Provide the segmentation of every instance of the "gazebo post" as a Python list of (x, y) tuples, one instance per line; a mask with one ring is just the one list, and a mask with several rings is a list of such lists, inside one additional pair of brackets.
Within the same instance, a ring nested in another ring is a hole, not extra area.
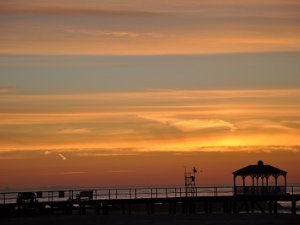
[(267, 174), (266, 179), (266, 191), (269, 192), (269, 187), (268, 189), (269, 183), (268, 182), (269, 176)]
[(252, 184), (251, 193), (254, 193), (255, 191), (255, 183), (254, 178), (255, 178), (252, 174), (251, 176), (252, 180)]
[(233, 189), (235, 195), (236, 193), (236, 175), (234, 175), (234, 180), (233, 178), (234, 182), (234, 191)]
[(256, 176), (256, 182), (257, 180), (256, 187), (256, 193), (260, 192), (259, 191), (259, 178), (260, 177)]
[(247, 192), (246, 191), (245, 184), (245, 178), (247, 177), (243, 176), (242, 175), (243, 183), (243, 193)]
[(265, 177), (263, 174), (261, 177), (262, 182), (261, 187), (261, 193), (264, 193), (265, 191), (264, 181)]
[(285, 188), (284, 192), (286, 195), (287, 187), (287, 178), (285, 174), (284, 176), (284, 184)]

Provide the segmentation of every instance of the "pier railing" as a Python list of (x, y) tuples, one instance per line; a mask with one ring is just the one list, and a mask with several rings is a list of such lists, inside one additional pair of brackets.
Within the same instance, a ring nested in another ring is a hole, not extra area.
[[(26, 192), (33, 194), (34, 198), (29, 201), (45, 202), (74, 201), (80, 201), (82, 197), (87, 197), (86, 194), (92, 194), (88, 197), (93, 200), (110, 200), (135, 199), (158, 198), (168, 198), (191, 197), (218, 196), (234, 196), (234, 188), (231, 186), (220, 186), (210, 187), (195, 187), (187, 189), (184, 187), (170, 187), (148, 188), (129, 188), (107, 189), (89, 189), (67, 190), (54, 190), (40, 191), (42, 190)], [(20, 198), (20, 194), (25, 192), (4, 192), (0, 194), (0, 205), (17, 203)], [(286, 186), (286, 194), (300, 194), (300, 186)]]
[[(235, 195), (275, 195), (282, 195), (287, 193), (287, 188), (284, 186), (236, 186), (235, 189)], [(294, 190), (290, 191), (293, 192), (293, 191)]]

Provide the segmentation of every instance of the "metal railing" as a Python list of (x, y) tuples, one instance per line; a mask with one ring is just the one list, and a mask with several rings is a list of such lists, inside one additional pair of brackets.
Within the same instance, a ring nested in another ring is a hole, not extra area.
[[(279, 195), (286, 194), (287, 192), (287, 188), (284, 186), (245, 186), (236, 186), (235, 189), (235, 194), (238, 195)], [(293, 186), (292, 188), (292, 193), (293, 191)]]
[[(67, 190), (59, 190), (37, 191), (33, 191), (35, 197), (34, 201), (42, 202), (46, 202), (73, 201), (78, 201), (78, 196), (79, 198), (81, 192), (92, 191), (92, 200), (107, 200), (136, 199), (159, 198), (167, 198), (190, 197), (219, 196), (234, 196), (234, 187), (230, 186), (219, 186), (209, 187), (203, 186), (205, 187), (197, 187), (189, 188), (188, 190), (184, 187), (169, 187), (147, 188), (130, 188), (108, 189), (89, 189)], [(17, 203), (18, 199), (18, 194), (21, 192), (4, 192), (0, 194), (0, 205)], [(300, 186), (286, 186), (286, 193), (291, 194), (300, 194)]]

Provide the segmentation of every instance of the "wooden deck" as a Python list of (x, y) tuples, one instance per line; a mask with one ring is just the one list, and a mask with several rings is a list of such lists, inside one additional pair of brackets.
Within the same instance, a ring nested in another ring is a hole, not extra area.
[[(283, 202), (289, 206), (283, 209), (293, 214), (297, 214), (297, 202), (300, 201), (300, 187), (288, 187), (289, 192), (286, 194), (273, 194), (241, 195), (233, 195), (233, 187), (197, 187), (191, 192), (185, 192), (185, 188), (142, 188), (120, 189), (99, 189), (44, 191), (28, 192), (34, 194), (34, 198), (24, 201), (20, 201), (19, 196), (17, 192), (12, 192), (0, 193), (0, 216), (23, 214), (68, 214), (77, 213), (83, 215), (87, 213), (93, 213), (105, 215), (112, 213), (129, 214), (174, 214), (181, 213), (185, 214), (216, 213), (270, 213), (275, 214), (282, 210), (282, 206), (278, 204)], [(33, 196), (28, 193), (23, 196)]]

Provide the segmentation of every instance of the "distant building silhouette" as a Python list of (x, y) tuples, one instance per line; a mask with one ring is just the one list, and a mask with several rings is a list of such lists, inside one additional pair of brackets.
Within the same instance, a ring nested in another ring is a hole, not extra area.
[[(287, 178), (287, 172), (283, 170), (277, 168), (270, 165), (264, 165), (263, 161), (258, 161), (257, 165), (249, 165), (241, 169), (237, 170), (233, 172), (234, 184), (234, 195), (271, 195), (286, 194)], [(278, 179), (280, 176), (284, 176), (284, 184), (278, 185)], [(246, 178), (251, 176), (252, 181), (252, 185), (246, 185)], [(237, 177), (242, 177), (242, 186), (237, 186)], [(274, 179), (274, 184), (270, 185), (270, 178)]]

